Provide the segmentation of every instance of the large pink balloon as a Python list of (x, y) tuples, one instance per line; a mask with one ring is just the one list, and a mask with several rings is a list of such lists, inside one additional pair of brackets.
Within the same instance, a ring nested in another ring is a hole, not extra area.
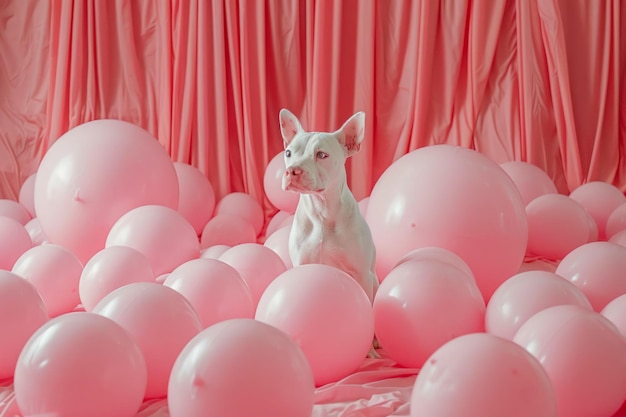
[(200, 235), (205, 225), (213, 215), (216, 202), (215, 193), (212, 185), (208, 178), (197, 168), (188, 164), (179, 162), (174, 162), (174, 166), (177, 175), (179, 186), (179, 195), (178, 210), (189, 222), (194, 228), (197, 234)]
[(555, 272), (570, 281), (584, 293), (591, 303), (595, 311), (601, 311), (610, 301), (619, 296), (626, 293), (626, 281), (625, 277), (626, 265), (626, 247), (608, 242), (591, 242), (572, 251), (560, 262)]
[(610, 301), (602, 310), (601, 314), (614, 324), (621, 333), (626, 337), (626, 293)]
[(606, 227), (606, 235), (607, 239), (609, 239), (616, 234), (626, 229), (626, 203), (623, 203), (613, 210), (613, 212), (609, 216), (607, 220)]
[(80, 302), (78, 288), (83, 266), (75, 255), (62, 246), (51, 244), (47, 244), (34, 247), (25, 252), (16, 262), (12, 269), (13, 272), (31, 282), (39, 292), (47, 308), (50, 317), (54, 317), (74, 310)]
[(609, 240), (609, 242), (613, 243), (626, 247), (626, 230), (623, 230), (613, 235)]
[(535, 199), (525, 207), (528, 221), (528, 238), (527, 255), (536, 256), (552, 260), (560, 260), (577, 247), (589, 242), (590, 238), (589, 216), (581, 204), (567, 196), (559, 194), (546, 194)]
[(178, 203), (179, 193), (176, 172), (167, 152), (152, 135), (138, 126), (118, 120), (94, 120), (80, 125), (68, 131), (54, 142), (41, 161), (35, 182), (35, 208), (43, 229), (51, 242), (65, 246), (72, 251), (84, 262), (103, 247), (110, 229), (120, 216), (134, 208), (151, 204), (164, 205), (175, 209)]
[(294, 267), (293, 266), (289, 252), (289, 238), (291, 230), (291, 226), (286, 226), (277, 230), (273, 233), (265, 240), (264, 245), (265, 246), (271, 249), (278, 254), (288, 270), (289, 268)]
[(31, 217), (36, 217), (36, 213), (34, 205), (34, 191), (35, 185), (36, 173), (33, 173), (23, 182), (20, 188), (18, 199), (19, 203), (26, 208), (29, 213)]
[(25, 206), (16, 201), (8, 199), (0, 199), (0, 216), (4, 216), (12, 218), (19, 222), (21, 225), (25, 225), (32, 217), (28, 211)]
[(239, 192), (234, 192), (224, 196), (218, 203), (215, 210), (216, 215), (223, 214), (237, 215), (252, 225), (257, 236), (261, 233), (264, 223), (264, 213), (261, 204), (253, 197), (247, 193)]
[(552, 179), (548, 176), (546, 172), (537, 166), (527, 162), (521, 161), (510, 161), (500, 164), (501, 168), (506, 172), (513, 181), (520, 193), (524, 205), (526, 206), (537, 197), (548, 194), (556, 194), (558, 191)]
[(485, 300), (470, 275), (450, 264), (431, 260), (406, 261), (392, 270), (381, 284), (375, 297), (373, 305), (376, 335), (383, 350), (394, 360), (401, 365), (406, 367), (421, 368), (429, 356), (445, 343), (460, 335), (484, 331)]
[(0, 269), (7, 270), (11, 270), (18, 258), (24, 253), (33, 247), (33, 243), (29, 234), (25, 227), (13, 218), (0, 215)]
[(265, 236), (268, 237), (283, 226), (283, 222), (293, 215), (285, 211), (280, 211), (272, 216), (267, 225), (265, 232)]
[(317, 386), (337, 381), (355, 371), (364, 360), (372, 344), (374, 333), (374, 321), (370, 300), (357, 282), (346, 273), (330, 266), (318, 264), (307, 264), (290, 269), (279, 276), (270, 284), (259, 301), (255, 318), (261, 321), (274, 326), (290, 335), (301, 347), (313, 371), (315, 382)]
[(545, 309), (528, 319), (520, 328), (513, 340), (526, 349), (537, 358), (547, 373), (555, 390), (559, 417), (612, 416), (620, 407), (624, 400), (626, 389), (626, 340), (609, 320), (598, 313), (574, 305), (562, 305)]
[(555, 393), (546, 374), (536, 359), (522, 348), (510, 341), (486, 333), (476, 333), (458, 337), (439, 348), (428, 360), (417, 376), (413, 389), (410, 402), (410, 417), (434, 416), (443, 417), (556, 417)]
[(520, 327), (533, 315), (547, 308), (558, 305), (577, 305), (592, 311), (592, 306), (580, 289), (570, 282), (557, 274), (546, 271), (534, 270), (519, 273), (506, 281), (497, 289), (488, 303), (485, 319), (485, 325), (487, 332), (507, 339), (512, 340)]
[(371, 193), (367, 214), (367, 218), (377, 250), (377, 265), (379, 276), (384, 278), (391, 269), (406, 253), (421, 247), (433, 246), (445, 248), (459, 255), (471, 268), (484, 296), (487, 300), (499, 285), (518, 270), (524, 258), (527, 241), (527, 222), (523, 204), (518, 191), (509, 176), (493, 161), (473, 150), (447, 145), (436, 145), (419, 149), (405, 155), (392, 164), (380, 177)]
[(201, 250), (200, 257), (206, 259), (217, 259), (227, 250), (231, 248), (231, 246), (225, 245), (215, 245)]
[(201, 322), (195, 310), (183, 295), (168, 287), (157, 283), (145, 283), (140, 282), (126, 285), (113, 291), (106, 296), (94, 307), (93, 312), (109, 318), (121, 325), (130, 335), (140, 348), (146, 361), (147, 371), (147, 385), (145, 393), (145, 398), (158, 398), (166, 396), (169, 377), (174, 362), (186, 344), (202, 330)]
[(136, 208), (123, 215), (112, 227), (106, 240), (106, 247), (119, 245), (134, 248), (143, 254), (150, 260), (155, 276), (170, 272), (182, 263), (200, 256), (200, 246), (198, 238), (192, 225), (179, 213), (175, 210), (164, 206), (149, 205)]
[(251, 319), (233, 319), (215, 325), (203, 331), (190, 341), (179, 356), (173, 368), (168, 391), (168, 406), (171, 417), (202, 417), (209, 416), (232, 417), (252, 416), (257, 417), (310, 417), (313, 409), (314, 387), (312, 372), (300, 348), (284, 333), (273, 327)]
[(264, 178), (264, 187), (265, 193), (270, 201), (277, 209), (290, 213), (294, 213), (299, 200), (299, 194), (291, 191), (286, 191), (282, 189), (282, 178), (285, 172), (284, 153), (281, 151), (272, 158), (265, 169)]
[(31, 338), (21, 352), (15, 372), (15, 395), (20, 409), (24, 416), (92, 417), (134, 417), (141, 406), (146, 384), (146, 366), (141, 353), (126, 331), (109, 319), (90, 313), (76, 312), (64, 315), (51, 320), (40, 328)]
[(125, 246), (111, 246), (100, 251), (91, 258), (84, 267), (79, 282), (79, 296), (85, 311), (92, 311), (96, 304), (105, 296), (114, 290), (128, 284), (136, 282), (155, 282), (155, 276), (148, 258), (138, 250)]
[(171, 272), (163, 283), (184, 295), (197, 312), (204, 329), (223, 320), (238, 318), (253, 318), (255, 308), (250, 290), (236, 269), (225, 263), (215, 259), (205, 259), (201, 258), (189, 261), (181, 265)]
[(237, 270), (250, 289), (255, 308), (264, 291), (273, 280), (287, 269), (280, 256), (271, 249), (260, 244), (252, 243), (248, 243), (235, 246), (224, 252), (218, 259), (233, 267)]
[(474, 277), (472, 271), (464, 260), (454, 253), (446, 249), (438, 247), (422, 247), (414, 250), (408, 253), (397, 263), (396, 267), (405, 262), (423, 260), (430, 260), (443, 262), (456, 267), (465, 273), (474, 281)]
[(201, 248), (207, 248), (213, 246), (220, 245), (235, 246), (239, 244), (256, 242), (257, 235), (253, 226), (248, 221), (237, 215), (224, 213), (217, 214), (207, 222), (202, 232), (201, 239)]
[(18, 357), (22, 349), (34, 332), (48, 320), (47, 310), (41, 297), (34, 286), (16, 274), (0, 269), (0, 334), (2, 338), (0, 345), (0, 380), (13, 377), (14, 372)]
[(617, 207), (626, 202), (626, 197), (618, 188), (611, 184), (599, 181), (595, 181), (583, 184), (575, 189), (570, 193), (570, 197), (580, 203), (594, 219), (598, 227), (598, 240), (607, 240), (606, 227), (608, 218)]

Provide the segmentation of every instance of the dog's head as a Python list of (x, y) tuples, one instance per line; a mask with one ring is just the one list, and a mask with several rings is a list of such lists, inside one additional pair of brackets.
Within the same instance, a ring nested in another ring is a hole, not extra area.
[(284, 158), (286, 170), (283, 176), (282, 185), (283, 189), (295, 191), (302, 193), (322, 193), (335, 182), (345, 180), (345, 160), (359, 151), (364, 135), (365, 113), (361, 112), (356, 113), (346, 121), (342, 127), (334, 132), (308, 132), (304, 130), (298, 118), (286, 109), (282, 109), (280, 113), (280, 126), (285, 148)]

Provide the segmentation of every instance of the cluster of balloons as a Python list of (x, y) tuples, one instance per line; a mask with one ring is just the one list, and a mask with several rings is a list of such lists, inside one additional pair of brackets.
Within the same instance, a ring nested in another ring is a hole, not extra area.
[[(370, 196), (358, 203), (377, 246), (380, 287), (372, 304), (358, 284), (347, 274), (324, 264), (292, 267), (288, 252), (288, 237), (298, 196), (279, 188), (284, 166), (280, 153), (265, 168), (265, 194), (278, 211), (267, 224), (258, 200), (245, 193), (231, 193), (217, 201), (212, 186), (199, 169), (171, 161), (156, 139), (139, 127), (116, 120), (98, 120), (71, 129), (50, 148), (36, 173), (24, 183), (18, 202), (0, 201), (0, 379), (14, 378), (16, 403), (24, 414), (135, 416), (143, 400), (167, 397), (170, 416), (311, 416), (316, 387), (341, 380), (358, 369), (376, 337), (386, 354), (401, 366), (420, 369), (411, 396), (411, 416), (611, 416), (626, 398), (626, 256), (626, 197), (610, 184), (588, 182), (564, 197), (542, 170), (524, 162), (497, 164), (475, 151), (443, 144), (413, 151), (392, 164), (379, 179)], [(521, 270), (524, 259), (538, 257), (559, 264), (550, 270)]]

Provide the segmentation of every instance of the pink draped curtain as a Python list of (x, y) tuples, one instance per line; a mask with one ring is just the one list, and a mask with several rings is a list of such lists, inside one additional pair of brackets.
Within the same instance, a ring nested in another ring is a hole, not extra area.
[(361, 110), (367, 113), (365, 146), (348, 164), (349, 181), (358, 199), (367, 195), (386, 166), (405, 153), (430, 144), (451, 143), (479, 150), (496, 161), (523, 160), (540, 166), (552, 177), (561, 192), (568, 192), (585, 181), (602, 180), (626, 189), (626, 87), (624, 83), (626, 48), (626, 7), (621, 0), (51, 0), (0, 0), (0, 198), (17, 198), (21, 184), (36, 168), (47, 148), (70, 127), (98, 118), (117, 118), (140, 125), (156, 136), (174, 160), (193, 164), (209, 177), (219, 197), (231, 191), (245, 191), (260, 199), (271, 210), (263, 194), (263, 175), (266, 164), (282, 147), (277, 120), (280, 107), (292, 109), (310, 130), (335, 130), (353, 113)]

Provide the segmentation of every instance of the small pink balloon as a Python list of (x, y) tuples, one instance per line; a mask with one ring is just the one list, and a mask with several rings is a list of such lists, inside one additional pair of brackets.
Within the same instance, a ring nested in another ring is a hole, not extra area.
[(280, 228), (288, 226), (291, 227), (294, 221), (294, 215), (289, 215), (291, 216), (287, 216), (280, 224)]
[(155, 280), (156, 283), (163, 284), (169, 275), (171, 273), (165, 273), (156, 277)]
[(587, 241), (592, 242), (598, 241), (599, 237), (599, 233), (598, 226), (596, 222), (592, 216), (588, 213), (587, 214), (588, 222), (590, 231), (589, 240)]
[(236, 269), (225, 263), (214, 259), (194, 259), (183, 264), (172, 271), (163, 284), (183, 294), (197, 312), (203, 327), (206, 328), (218, 322), (236, 318), (253, 318), (255, 308), (250, 290)]
[[(179, 356), (173, 368), (168, 391), (168, 407), (171, 417), (203, 417), (207, 416), (236, 417), (246, 416), (263, 417), (287, 416), (292, 417), (310, 417), (313, 411), (314, 387), (312, 372), (302, 351), (294, 341), (278, 329), (251, 319), (234, 319), (219, 323), (203, 331), (190, 341)], [(243, 392), (246, 397), (244, 401), (241, 397)]]
[(284, 221), (292, 215), (287, 212), (283, 211), (279, 211), (273, 216), (268, 223), (265, 234), (267, 238), (276, 231), (281, 228)]
[(552, 260), (560, 260), (573, 250), (578, 247), (589, 242), (590, 238), (589, 216), (581, 204), (569, 197), (559, 194), (548, 194), (537, 197), (525, 207), (528, 221), (528, 238), (527, 255), (540, 257)]
[(256, 242), (257, 236), (253, 226), (249, 222), (237, 215), (229, 214), (217, 214), (207, 222), (202, 232), (201, 239), (201, 248), (206, 248), (218, 245), (235, 246), (239, 244)]
[(150, 260), (155, 276), (171, 271), (182, 263), (199, 257), (200, 251), (199, 241), (194, 229), (184, 217), (175, 210), (164, 206), (149, 205), (136, 208), (128, 212), (118, 219), (111, 229), (107, 238), (105, 248), (118, 245), (131, 247), (142, 253)]
[(146, 205), (162, 205), (176, 209), (179, 197), (178, 179), (169, 154), (156, 138), (144, 129), (131, 123), (109, 119), (91, 121), (72, 128), (55, 141), (47, 151), (39, 166), (35, 183), (35, 208), (43, 229), (51, 242), (66, 247), (78, 256), (83, 263), (104, 247), (108, 233), (115, 222), (129, 210)]
[(626, 247), (626, 230), (624, 230), (613, 235), (609, 240), (609, 242), (622, 246)]
[(284, 153), (281, 151), (272, 158), (265, 169), (264, 178), (264, 190), (266, 195), (274, 207), (280, 210), (290, 213), (294, 213), (296, 209), (299, 199), (299, 194), (291, 191), (286, 191), (282, 189), (282, 178), (285, 172)]
[(559, 263), (555, 273), (569, 280), (583, 292), (591, 303), (595, 311), (599, 312), (614, 298), (626, 293), (626, 281), (623, 276), (626, 269), (626, 247), (608, 242), (591, 242), (572, 251)]
[(570, 197), (580, 203), (594, 219), (598, 227), (598, 240), (607, 240), (606, 226), (608, 218), (617, 207), (626, 202), (626, 197), (618, 188), (611, 184), (600, 181), (593, 181), (581, 185), (575, 189), (570, 193)]
[(24, 227), (29, 235), (31, 239), (33, 245), (40, 245), (46, 243), (48, 243), (48, 239), (44, 232), (38, 219), (35, 217), (28, 222)]
[(260, 321), (276, 327), (291, 336), (302, 349), (312, 369), (316, 385), (319, 386), (336, 381), (353, 373), (363, 361), (371, 347), (374, 335), (374, 324), (372, 308), (369, 298), (357, 282), (346, 273), (330, 266), (318, 264), (308, 264), (292, 268), (277, 277), (268, 287), (259, 301), (255, 318)]
[(519, 273), (505, 281), (494, 293), (487, 306), (485, 321), (485, 325), (487, 332), (506, 339), (512, 340), (520, 327), (533, 315), (547, 308), (559, 305), (576, 305), (592, 311), (592, 306), (581, 290), (569, 281), (554, 273), (536, 270)]
[(428, 360), (417, 376), (410, 399), (410, 417), (432, 416), (445, 417), (554, 417), (556, 413), (556, 405), (555, 394), (548, 377), (536, 359), (522, 348), (510, 341), (486, 333), (475, 333), (461, 336), (450, 341), (437, 350)]
[(527, 205), (539, 196), (550, 194), (557, 194), (558, 191), (554, 183), (544, 170), (533, 164), (523, 161), (508, 161), (499, 165), (509, 176), (512, 179), (520, 193), (524, 205)]
[(547, 373), (555, 390), (557, 403), (558, 417), (611, 416), (618, 410), (623, 402), (626, 391), (626, 340), (609, 320), (598, 313), (573, 305), (561, 305), (545, 309), (531, 317), (521, 326), (513, 340), (537, 358)]
[(102, 250), (94, 255), (83, 268), (79, 283), (79, 296), (85, 311), (92, 311), (96, 304), (105, 296), (114, 290), (128, 284), (136, 282), (154, 282), (155, 276), (149, 259), (143, 254), (137, 250), (126, 246), (112, 246)]
[(609, 239), (616, 234), (621, 231), (626, 230), (626, 202), (620, 205), (612, 211), (607, 220), (606, 227), (606, 235), (607, 239)]
[(53, 244), (47, 244), (34, 247), (25, 252), (14, 264), (12, 271), (33, 284), (40, 294), (47, 308), (49, 316), (53, 317), (73, 311), (80, 302), (78, 291), (79, 282), (83, 267), (79, 260), (72, 252), (61, 246)]
[(23, 416), (43, 416), (70, 417), (86, 416), (101, 417), (115, 416), (120, 417), (135, 417), (141, 405), (146, 385), (146, 365), (140, 351), (126, 331), (111, 320), (91, 313), (69, 313), (51, 320), (42, 326), (29, 340), (20, 355), (15, 372), (15, 397)]
[(218, 203), (216, 209), (216, 215), (223, 214), (228, 214), (240, 216), (254, 227), (255, 237), (261, 233), (264, 223), (264, 213), (261, 204), (253, 197), (247, 193), (239, 192), (233, 192), (223, 197)]
[(231, 248), (231, 246), (225, 245), (216, 245), (201, 250), (200, 254), (200, 258), (209, 259), (217, 259), (227, 250)]
[(614, 324), (620, 332), (620, 333), (626, 337), (626, 293), (614, 299), (610, 302), (602, 309), (601, 314)]
[(13, 218), (0, 215), (0, 269), (7, 270), (11, 270), (18, 258), (24, 253), (33, 247), (33, 243), (29, 234), (25, 227)]
[(440, 247), (422, 247), (414, 250), (408, 253), (397, 263), (396, 267), (405, 262), (423, 260), (432, 260), (446, 263), (456, 267), (465, 273), (475, 282), (472, 271), (467, 264), (462, 258), (451, 251)]
[(25, 206), (16, 201), (8, 199), (0, 199), (0, 216), (4, 216), (12, 218), (22, 225), (25, 225), (32, 217), (28, 211)]
[(249, 287), (255, 308), (264, 291), (273, 280), (287, 269), (280, 256), (271, 249), (260, 244), (255, 243), (239, 244), (231, 248), (224, 252), (219, 258), (219, 260), (226, 263), (236, 269)]
[(281, 259), (285, 265), (287, 269), (292, 268), (293, 266), (289, 252), (289, 238), (291, 230), (291, 226), (286, 226), (277, 230), (271, 235), (268, 237), (264, 243), (264, 246), (268, 247), (278, 254)]
[(0, 332), (2, 339), (0, 346), (0, 380), (13, 377), (15, 368), (20, 352), (33, 333), (48, 320), (48, 314), (44, 302), (34, 286), (20, 276), (5, 270), (0, 270)]
[(208, 178), (197, 168), (189, 164), (178, 162), (174, 162), (174, 166), (177, 175), (179, 186), (179, 197), (178, 210), (189, 222), (194, 228), (197, 234), (200, 235), (205, 225), (213, 215), (215, 207), (216, 201), (215, 193), (212, 185)]
[(169, 378), (174, 362), (186, 344), (201, 331), (202, 327), (199, 317), (194, 309), (184, 296), (171, 288), (157, 283), (147, 283), (142, 282), (129, 284), (113, 291), (106, 296), (94, 307), (93, 312), (111, 319), (126, 329), (143, 354), (147, 368), (147, 385), (145, 399), (166, 397)]
[(466, 273), (452, 265), (438, 261), (422, 260), (405, 262), (393, 269), (381, 284), (376, 294), (373, 305), (376, 335), (383, 350), (401, 366), (419, 368), (423, 366), (427, 358), (443, 345), (454, 338), (464, 334), (484, 331), (485, 302), (475, 282)]
[(36, 217), (34, 202), (34, 190), (35, 186), (36, 172), (27, 177), (26, 179), (22, 184), (19, 191), (18, 200), (21, 205), (26, 208), (31, 218)]

